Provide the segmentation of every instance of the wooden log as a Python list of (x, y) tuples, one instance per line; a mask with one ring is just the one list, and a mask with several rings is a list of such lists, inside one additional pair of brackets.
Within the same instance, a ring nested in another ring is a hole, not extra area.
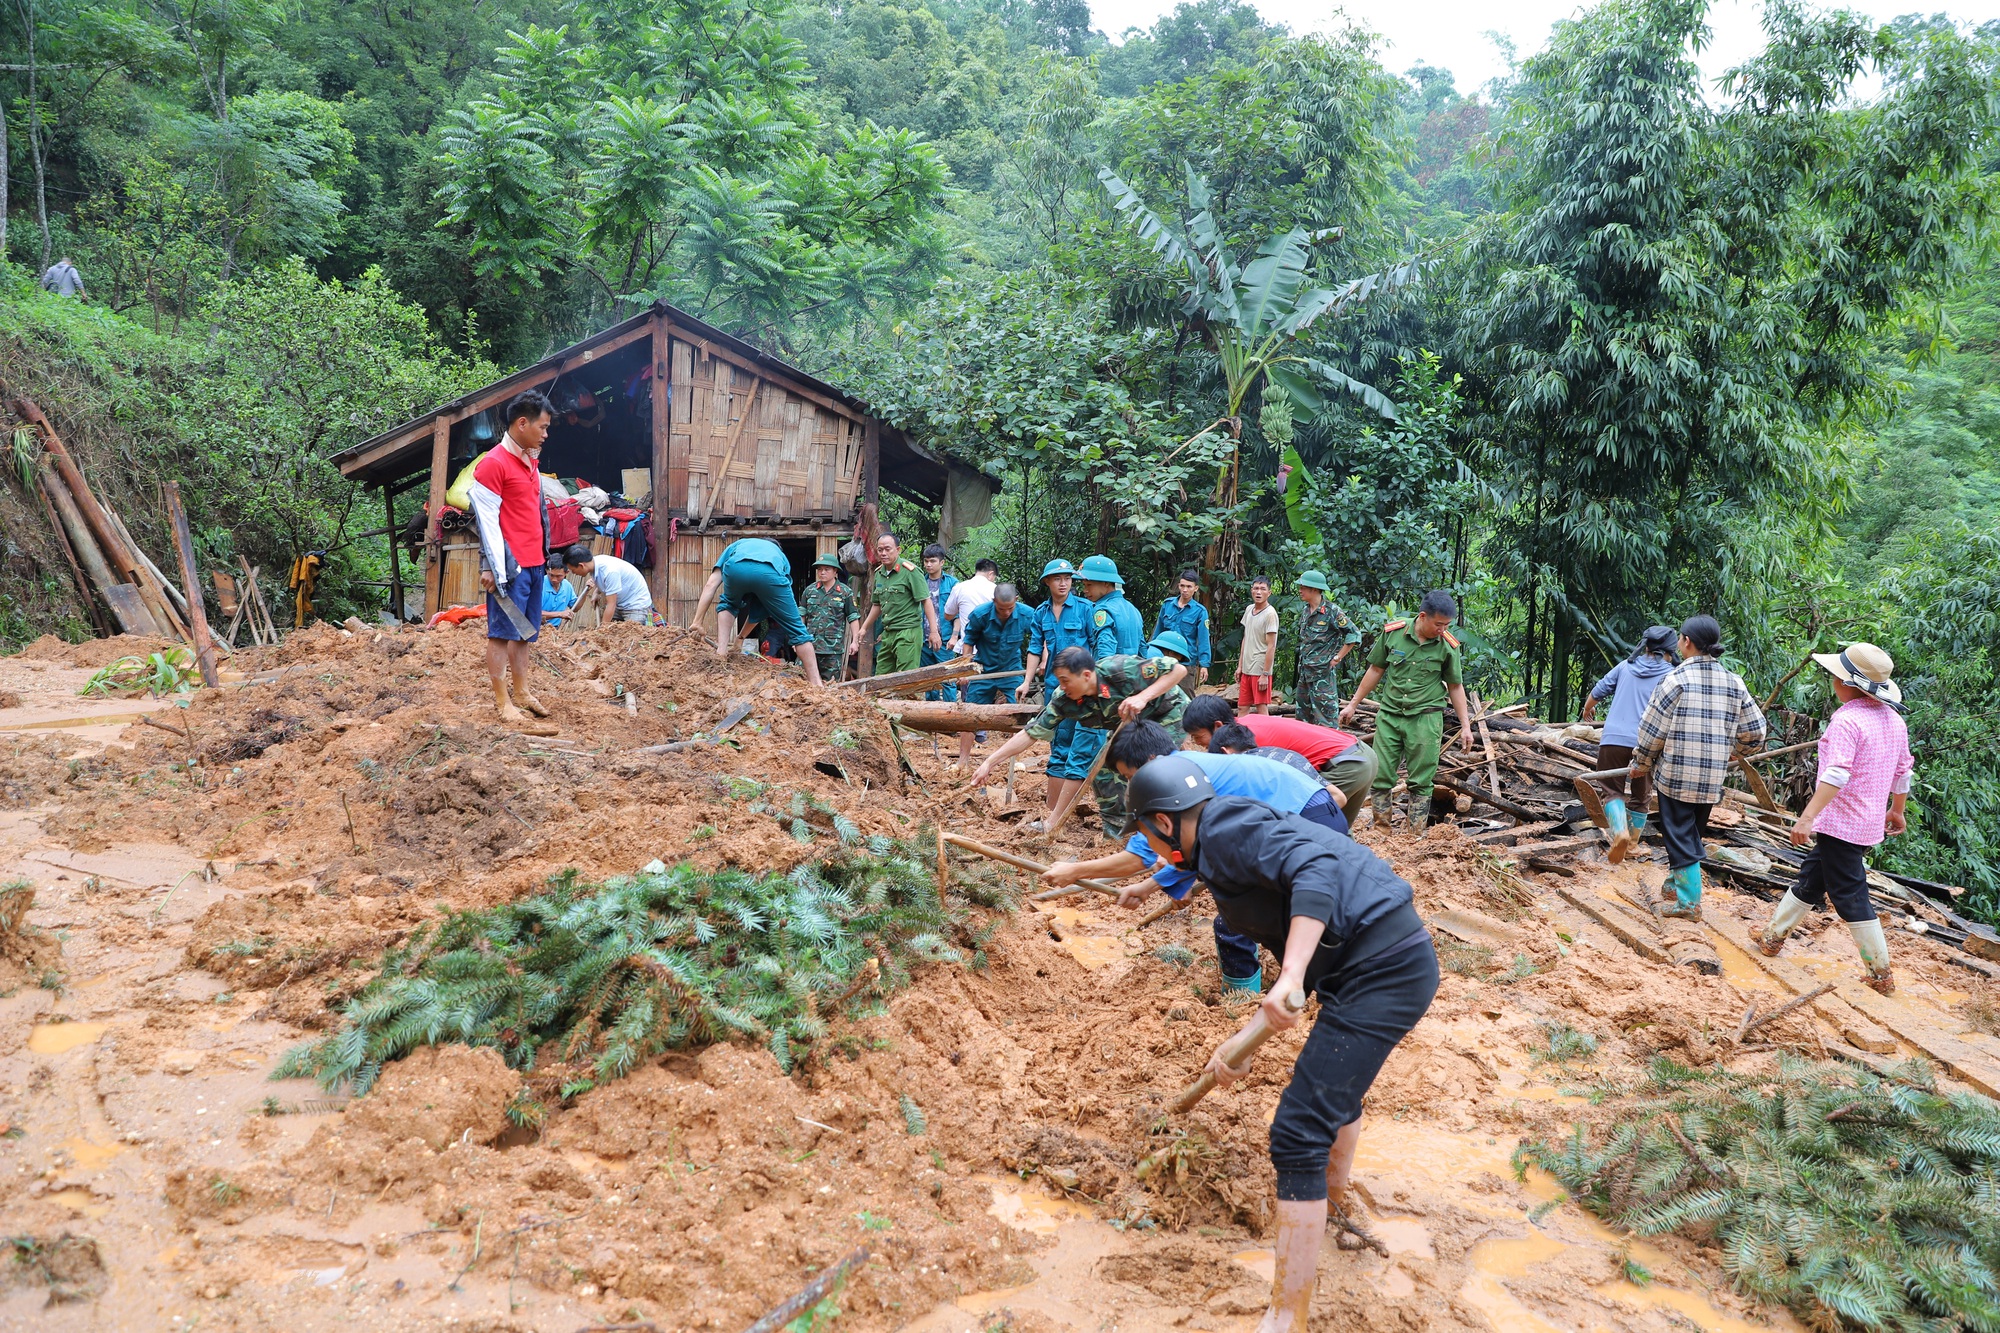
[(134, 539), (118, 512), (105, 505), (106, 514), (143, 569), (150, 573), (185, 624), (188, 614), (188, 606), (184, 595), (150, 558), (142, 547)]
[(44, 445), (74, 503), (108, 563), (119, 571), (121, 582), (132, 579), (137, 566), (82, 476), (80, 469), (55, 430), (36, 404), (23, 396), (16, 399), (17, 410), (26, 419), (42, 428)]
[(977, 674), (980, 669), (975, 659), (960, 658), (906, 671), (837, 682), (828, 688), (840, 688), (866, 695), (899, 693), (906, 690), (922, 690)]
[[(945, 843), (1038, 875), (1049, 869), (1047, 865), (955, 833), (943, 833), (942, 838)], [(1084, 879), (1077, 881), (1076, 887), (1116, 897), (1121, 891), (1118, 887), (1102, 880)]]
[(124, 585), (112, 569), (59, 470), (43, 469), (41, 480), (82, 566), (109, 607), (121, 633), (159, 636), (161, 632), (148, 609), (130, 598), (114, 599), (113, 590)]
[[(767, 1313), (750, 1326), (746, 1333), (776, 1333), (803, 1313), (812, 1309), (857, 1268), (869, 1261), (870, 1251), (867, 1246), (861, 1246), (808, 1282), (803, 1289)], [(609, 1325), (605, 1328), (632, 1328), (634, 1325)]]
[[(1260, 1004), (1248, 1023), (1219, 1047), (1216, 1053), (1223, 1064), (1233, 1069), (1240, 1066), (1275, 1033)], [(1177, 1096), (1171, 1106), (1173, 1112), (1186, 1113), (1216, 1086), (1215, 1076), (1205, 1070), (1200, 1077)], [(1295, 989), (1280, 999), (1281, 1006), (1290, 1014), (1302, 1013), (1307, 1003), (1304, 989)]]
[(71, 571), (81, 603), (94, 628), (103, 637), (117, 632), (103, 602), (81, 567), (67, 530), (58, 516), (43, 479), (50, 467), (44, 463), (38, 470), (36, 492), (56, 541)]
[(1543, 819), (1543, 813), (1488, 791), (1475, 784), (1466, 784), (1444, 779), (1435, 779), (1435, 784), (1445, 787), (1456, 794), (1467, 796), (1476, 802), (1481, 802), (1525, 821), (1535, 822)]
[(1022, 730), (1042, 709), (1038, 704), (1002, 704), (976, 705), (939, 701), (893, 699), (878, 701), (878, 707), (902, 726), (914, 731), (934, 733), (958, 733), (984, 730), (1010, 732)]
[(181, 499), (178, 481), (165, 482), (165, 497), (170, 521), (174, 531), (185, 592), (188, 600), (190, 625), (197, 662), (205, 684), (212, 689), (219, 686), (213, 645), (210, 639), (190, 526)]

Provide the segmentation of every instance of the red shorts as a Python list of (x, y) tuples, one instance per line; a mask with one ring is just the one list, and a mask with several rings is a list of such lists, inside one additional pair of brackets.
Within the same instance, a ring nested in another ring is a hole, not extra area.
[(1238, 690), (1238, 706), (1268, 705), (1272, 700), (1271, 677), (1267, 676), (1260, 677), (1240, 674), (1237, 678)]

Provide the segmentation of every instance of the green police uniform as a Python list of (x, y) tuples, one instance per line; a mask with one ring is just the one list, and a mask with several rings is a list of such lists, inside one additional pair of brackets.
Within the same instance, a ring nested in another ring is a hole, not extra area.
[(1319, 608), (1306, 608), (1297, 648), (1297, 705), (1299, 720), (1330, 728), (1337, 727), (1340, 707), (1337, 670), (1334, 659), (1343, 645), (1359, 643), (1359, 633), (1342, 611), (1329, 600), (1322, 598)]
[[(1180, 665), (1166, 656), (1115, 655), (1097, 660), (1098, 695), (1075, 701), (1058, 689), (1050, 689), (1048, 702), (1025, 729), (1033, 739), (1051, 743), (1060, 724), (1066, 721), (1108, 733), (1120, 724), (1118, 703), (1146, 689)], [(1092, 787), (1107, 831), (1114, 831), (1124, 817), (1124, 781), (1108, 763), (1101, 767)], [(1175, 733), (1189, 698), (1177, 685), (1152, 700), (1141, 715)]]
[(873, 606), (880, 608), (880, 633), (876, 648), (874, 673), (878, 675), (918, 669), (925, 632), (924, 608), (931, 595), (928, 580), (921, 568), (907, 560), (899, 560), (896, 570), (886, 574), (877, 566), (874, 575), (871, 600)]
[(1389, 621), (1369, 652), (1368, 665), (1385, 669), (1373, 695), (1379, 707), (1374, 748), (1379, 763), (1372, 793), (1380, 814), (1387, 815), (1386, 804), (1399, 766), (1407, 766), (1411, 827), (1420, 828), (1427, 822), (1430, 796), (1443, 738), (1444, 714), (1449, 702), (1449, 687), (1462, 684), (1462, 658), (1458, 641), (1447, 632), (1429, 642), (1420, 639), (1406, 621)]
[(801, 601), (804, 622), (813, 636), (815, 653), (823, 676), (829, 680), (837, 678), (843, 664), (848, 625), (861, 619), (856, 597), (843, 580), (837, 579), (831, 588), (824, 588), (816, 581), (808, 586)]

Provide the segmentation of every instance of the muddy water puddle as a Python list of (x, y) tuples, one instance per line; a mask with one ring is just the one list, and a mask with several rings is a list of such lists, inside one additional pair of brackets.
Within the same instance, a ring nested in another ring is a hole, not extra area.
[(25, 1048), (31, 1053), (41, 1055), (58, 1055), (95, 1042), (108, 1030), (109, 1024), (86, 1022), (39, 1023), (31, 1030)]

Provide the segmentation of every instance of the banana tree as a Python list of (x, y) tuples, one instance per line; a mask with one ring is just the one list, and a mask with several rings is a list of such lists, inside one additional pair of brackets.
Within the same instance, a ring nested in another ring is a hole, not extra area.
[[(1382, 392), (1312, 355), (1305, 336), (1316, 324), (1352, 313), (1375, 296), (1415, 286), (1422, 274), (1415, 258), (1332, 287), (1310, 285), (1312, 248), (1341, 236), (1341, 228), (1296, 228), (1265, 240), (1247, 262), (1239, 263), (1225, 243), (1211, 207), (1207, 183), (1190, 167), (1186, 169), (1190, 214), (1181, 226), (1170, 224), (1144, 202), (1135, 189), (1106, 167), (1097, 173), (1115, 208), (1134, 232), (1168, 263), (1187, 272), (1180, 308), (1217, 357), (1226, 388), (1226, 410), (1181, 447), (1219, 430), (1227, 432), (1234, 444), (1216, 482), (1215, 505), (1230, 509), (1237, 502), (1244, 403), (1261, 386), (1267, 410), (1275, 400), (1289, 405), (1294, 420), (1308, 420), (1325, 407), (1327, 389), (1349, 393), (1389, 420), (1396, 419), (1396, 407)], [(1208, 563), (1234, 563), (1234, 540), (1229, 555), (1211, 547)]]

